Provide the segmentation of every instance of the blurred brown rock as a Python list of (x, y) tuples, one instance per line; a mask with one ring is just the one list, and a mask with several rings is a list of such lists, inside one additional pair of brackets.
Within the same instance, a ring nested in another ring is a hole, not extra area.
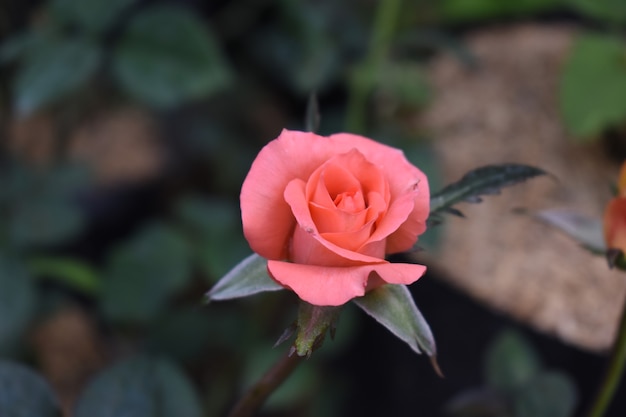
[(620, 311), (626, 294), (626, 274), (608, 270), (606, 259), (591, 254), (558, 231), (512, 211), (517, 206), (535, 210), (567, 207), (598, 218), (611, 195), (610, 184), (616, 180), (619, 165), (609, 157), (602, 143), (576, 144), (568, 136), (561, 122), (558, 107), (558, 85), (561, 68), (576, 33), (571, 28), (557, 25), (523, 24), (516, 26), (484, 29), (468, 36), (465, 42), (478, 61), (478, 68), (470, 70), (454, 57), (444, 55), (435, 60), (429, 70), (434, 90), (434, 102), (420, 117), (418, 125), (432, 134), (445, 184), (458, 180), (466, 172), (482, 165), (512, 162), (529, 164), (544, 169), (556, 177), (535, 179), (504, 191), (501, 196), (489, 197), (480, 205), (464, 204), (459, 206), (467, 219), (446, 217), (440, 252), (430, 255), (429, 263), (451, 283), (498, 310), (506, 312), (540, 330), (554, 334), (568, 342), (590, 350), (605, 350), (612, 344)]

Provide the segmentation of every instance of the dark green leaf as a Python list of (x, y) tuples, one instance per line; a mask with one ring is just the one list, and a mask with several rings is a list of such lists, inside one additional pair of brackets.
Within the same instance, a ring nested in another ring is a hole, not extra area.
[(191, 277), (188, 245), (179, 233), (166, 225), (157, 223), (143, 228), (132, 239), (116, 249), (108, 261), (102, 286), (101, 301), (104, 312), (110, 319), (142, 322), (150, 320), (156, 317), (172, 295), (186, 285)]
[(298, 313), (297, 326), (297, 333), (294, 346), (295, 352), (298, 356), (305, 356), (309, 357), (315, 349), (319, 348), (322, 344), (328, 331), (333, 332), (341, 307), (321, 306), (316, 306), (300, 300)]
[(82, 211), (69, 201), (53, 197), (51, 199), (41, 198), (42, 199), (33, 198), (19, 204), (14, 211), (11, 220), (11, 234), (14, 244), (19, 246), (46, 245), (65, 243), (82, 231), (85, 221)]
[(621, 0), (566, 0), (565, 4), (568, 4), (581, 13), (592, 18), (597, 19), (606, 24), (608, 22), (622, 24), (626, 22), (626, 3)]
[(86, 32), (98, 34), (111, 28), (122, 12), (137, 1), (135, 0), (52, 0), (50, 3), (50, 12), (55, 19), (63, 24), (76, 25)]
[(521, 334), (513, 331), (505, 331), (500, 334), (492, 343), (487, 352), (485, 364), (485, 372), (487, 381), (489, 386), (506, 392), (512, 392), (524, 386), (534, 377), (539, 373), (541, 366), (538, 356)]
[(206, 295), (209, 302), (219, 300), (224, 300), (245, 297), (262, 292), (282, 290), (284, 288), (276, 283), (273, 279), (269, 277), (267, 270), (267, 260), (256, 254), (252, 254), (242, 261), (223, 277), (213, 287)]
[(436, 347), (434, 338), (428, 324), (417, 307), (407, 287), (403, 285), (386, 285), (369, 292), (364, 296), (354, 299), (355, 304), (385, 327), (396, 336), (405, 342), (417, 353), (424, 352), (433, 358), (436, 354)]
[(230, 75), (220, 52), (216, 41), (207, 29), (207, 24), (185, 9), (174, 5), (158, 5), (144, 11), (131, 21), (128, 29), (115, 51), (113, 66), (114, 73), (124, 89), (137, 99), (154, 106), (161, 108), (173, 107), (185, 101), (209, 96), (222, 89), (230, 80)]
[(561, 110), (566, 125), (573, 134), (582, 140), (591, 139), (606, 129), (618, 125), (626, 120), (626, 51), (622, 42), (619, 38), (599, 35), (585, 35), (579, 37), (574, 44), (568, 60), (565, 65), (561, 81), (559, 102)]
[(539, 211), (535, 215), (538, 219), (560, 230), (591, 251), (600, 254), (604, 254), (607, 249), (604, 241), (602, 219), (589, 217), (569, 210), (557, 209)]
[(102, 57), (102, 52), (97, 45), (85, 39), (75, 38), (51, 39), (28, 54), (20, 64), (13, 86), (14, 102), (18, 111), (23, 114), (28, 114), (42, 107), (53, 103), (84, 85), (98, 68)]
[(43, 34), (35, 31), (29, 31), (27, 32), (22, 32), (5, 39), (0, 46), (0, 64), (5, 64), (16, 60), (22, 57), (35, 48), (44, 41), (42, 38)]
[(424, 73), (421, 68), (414, 63), (386, 63), (379, 71), (376, 82), (378, 93), (401, 106), (406, 106), (410, 108), (414, 108), (425, 105), (430, 98), (431, 92)]
[(194, 254), (210, 283), (214, 283), (218, 278), (224, 275), (245, 256), (249, 254), (250, 250), (243, 236), (239, 211), (237, 206), (225, 200), (213, 198), (204, 198), (193, 196), (188, 196), (181, 199), (177, 206), (177, 213), (193, 243)]
[(10, 259), (8, 256), (0, 254), (0, 353), (6, 349), (10, 348), (22, 334), (32, 318), (36, 307), (36, 294), (33, 282), (24, 266), (14, 259)]
[(476, 203), (481, 201), (480, 196), (498, 194), (502, 188), (516, 184), (537, 176), (546, 175), (546, 171), (530, 166), (518, 164), (504, 164), (502, 165), (491, 165), (478, 168), (464, 175), (459, 181), (447, 186), (442, 190), (431, 195), (431, 205), (430, 209), (431, 215), (444, 212), (451, 207), (456, 204), (463, 201), (467, 202)]
[(187, 377), (172, 363), (165, 360), (146, 357), (139, 357), (124, 361), (102, 372), (87, 388), (78, 401), (74, 416), (79, 417), (120, 417), (124, 416), (141, 417), (201, 417), (203, 413), (199, 399)]
[(150, 327), (144, 349), (151, 353), (165, 355), (178, 361), (188, 361), (201, 359), (206, 354), (208, 347), (214, 348), (218, 346), (228, 325), (233, 325), (233, 332), (236, 327), (227, 317), (214, 314), (201, 306), (196, 306), (200, 308), (188, 308), (168, 313), (157, 319)]
[(514, 397), (515, 417), (569, 417), (573, 416), (577, 401), (577, 394), (576, 389), (570, 378), (561, 373), (555, 372), (546, 372), (538, 375), (526, 384)]
[(57, 417), (61, 416), (57, 401), (48, 383), (39, 375), (32, 370), (20, 364), (3, 360), (0, 360), (0, 416), (5, 417)]
[(41, 256), (29, 260), (29, 269), (33, 275), (39, 276), (59, 282), (70, 288), (92, 296), (97, 295), (101, 288), (101, 282), (96, 271), (89, 265), (77, 259), (51, 256), (47, 257)]
[(442, 4), (442, 11), (444, 19), (456, 22), (462, 22), (491, 19), (522, 16), (554, 9), (561, 5), (561, 0), (523, 0), (511, 1), (489, 0), (445, 0)]

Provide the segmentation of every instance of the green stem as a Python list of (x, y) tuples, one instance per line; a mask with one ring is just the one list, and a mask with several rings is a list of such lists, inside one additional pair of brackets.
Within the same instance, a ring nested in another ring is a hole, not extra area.
[(365, 125), (365, 110), (368, 98), (373, 88), (380, 69), (390, 48), (394, 34), (402, 0), (379, 0), (379, 2), (367, 56), (364, 62), (356, 68), (351, 78), (347, 112), (346, 131), (358, 133), (363, 132)]
[(228, 417), (249, 417), (254, 415), (267, 399), (294, 370), (297, 366), (304, 358), (298, 355), (291, 349), (288, 354), (284, 356), (269, 370), (262, 377), (240, 400), (231, 411)]
[(588, 417), (603, 417), (609, 406), (621, 379), (626, 363), (626, 301), (624, 304), (616, 341), (609, 361), (609, 365), (602, 384), (588, 415)]

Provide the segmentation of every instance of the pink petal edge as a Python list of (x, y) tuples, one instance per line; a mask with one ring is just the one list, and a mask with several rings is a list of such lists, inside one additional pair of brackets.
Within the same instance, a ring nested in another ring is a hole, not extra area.
[(408, 285), (418, 280), (426, 272), (426, 266), (420, 265), (383, 262), (384, 263), (350, 267), (324, 267), (311, 265), (297, 264), (282, 261), (268, 260), (268, 270), (271, 276), (279, 283), (295, 292), (301, 299), (314, 305), (323, 306), (338, 306), (344, 304), (354, 298), (364, 295), (370, 278), (370, 274), (375, 273), (386, 283)]

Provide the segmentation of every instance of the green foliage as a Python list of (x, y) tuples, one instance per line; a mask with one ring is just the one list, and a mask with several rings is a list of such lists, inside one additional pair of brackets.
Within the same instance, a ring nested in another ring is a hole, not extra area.
[(203, 198), (195, 196), (186, 196), (179, 200), (176, 207), (177, 217), (191, 242), (194, 257), (205, 273), (208, 279), (212, 284), (218, 278), (224, 275), (243, 258), (249, 254), (250, 250), (243, 236), (239, 211), (237, 206), (225, 200), (214, 198)]
[(85, 221), (83, 213), (72, 198), (72, 194), (85, 185), (88, 177), (82, 169), (76, 166), (64, 165), (40, 172), (28, 170), (26, 166), (16, 163), (10, 163), (2, 173), (5, 180), (4, 186), (0, 193), (0, 207), (5, 213), (0, 220), (0, 234), (4, 229), (4, 242), (21, 249), (35, 246), (50, 245), (64, 243), (78, 235), (83, 229)]
[(13, 82), (13, 91), (15, 106), (20, 113), (25, 114), (31, 113), (35, 110), (53, 103), (84, 86), (95, 73), (99, 66), (102, 59), (102, 51), (98, 45), (86, 39), (74, 38), (66, 39), (49, 39), (43, 42), (27, 54), (21, 62), (19, 70)]
[(157, 223), (146, 226), (128, 241), (117, 247), (108, 260), (101, 292), (101, 304), (104, 314), (111, 320), (143, 323), (155, 318), (163, 309), (173, 294), (180, 290), (188, 283), (190, 278), (189, 248), (183, 237), (175, 230), (164, 224)]
[(113, 74), (122, 89), (138, 100), (158, 108), (170, 108), (187, 101), (213, 95), (230, 82), (230, 73), (220, 52), (218, 43), (208, 31), (207, 25), (186, 9), (176, 6), (161, 5), (143, 9), (130, 20), (121, 39), (115, 41), (111, 52), (107, 38), (121, 15), (130, 8), (137, 0), (51, 0), (47, 7), (51, 18), (39, 27), (10, 37), (0, 45), (0, 63), (18, 62), (12, 84), (14, 107), (22, 114), (28, 114), (51, 105), (89, 85), (98, 71), (104, 69), (103, 62), (111, 60)]
[(388, 97), (400, 106), (411, 109), (415, 109), (424, 106), (430, 98), (431, 92), (422, 68), (413, 62), (399, 63), (401, 62), (390, 62), (382, 66), (378, 74), (376, 82), (376, 89), (379, 94)]
[(562, 114), (566, 125), (574, 136), (581, 140), (589, 140), (602, 133), (605, 129), (623, 124), (626, 120), (626, 50), (623, 43), (618, 38), (600, 35), (587, 34), (580, 37), (576, 40), (568, 60), (565, 65), (561, 80), (559, 101)]
[(36, 293), (34, 285), (28, 272), (24, 266), (18, 260), (1, 253), (0, 254), (0, 353), (10, 349), (24, 332), (32, 319), (36, 309)]
[(341, 307), (312, 305), (304, 301), (300, 301), (298, 312), (296, 335), (294, 346), (295, 353), (300, 356), (310, 356), (312, 352), (323, 344), (326, 335), (328, 331), (334, 333), (335, 326), (338, 319)]
[(124, 11), (134, 4), (138, 0), (51, 0), (49, 4), (49, 12), (56, 22), (64, 26), (75, 25), (83, 31), (92, 34), (100, 34), (109, 30)]
[(95, 296), (99, 294), (101, 287), (101, 282), (97, 271), (92, 267), (83, 261), (73, 258), (49, 256), (42, 256), (29, 259), (28, 264), (29, 269), (34, 276), (42, 277), (63, 284), (69, 288), (79, 291), (86, 295)]
[(406, 343), (417, 353), (425, 352), (429, 356), (434, 357), (436, 353), (435, 340), (428, 324), (417, 307), (407, 287), (402, 285), (385, 285), (369, 292), (365, 296), (354, 299), (354, 303), (395, 335)]
[(541, 367), (541, 363), (534, 350), (524, 338), (519, 333), (508, 331), (500, 334), (492, 343), (487, 353), (485, 363), (485, 374), (488, 385), (506, 392), (512, 392), (529, 383), (529, 381), (539, 373)]
[(87, 388), (79, 399), (74, 415), (78, 417), (118, 417), (122, 415), (137, 417), (152, 417), (157, 415), (164, 417), (201, 417), (203, 413), (201, 405), (196, 393), (190, 382), (177, 366), (167, 360), (148, 357), (137, 357), (119, 363), (101, 373)]
[(444, 0), (441, 6), (441, 12), (445, 21), (460, 22), (466, 22), (499, 18), (506, 18), (524, 16), (535, 14), (549, 10), (554, 9), (562, 3), (562, 0), (522, 0), (512, 1), (490, 0)]
[(114, 74), (124, 89), (137, 99), (158, 108), (165, 108), (178, 105), (185, 101), (210, 95), (222, 89), (231, 80), (215, 39), (207, 30), (206, 25), (193, 14), (183, 8), (163, 5), (151, 8), (138, 15), (131, 21), (123, 38), (115, 50), (113, 65)]
[(575, 10), (583, 14), (599, 21), (611, 24), (622, 24), (626, 23), (626, 3), (621, 0), (566, 0), (566, 3)]
[(538, 375), (530, 381), (519, 391), (514, 400), (515, 417), (565, 417), (572, 416), (574, 411), (577, 400), (577, 393), (569, 377), (559, 372), (549, 371)]
[(446, 409), (449, 413), (456, 416), (489, 417), (503, 416), (520, 417), (572, 417), (577, 401), (577, 391), (570, 378), (563, 373), (544, 369), (536, 352), (523, 336), (515, 331), (507, 330), (496, 337), (487, 351), (485, 362), (485, 370), (486, 386), (468, 391), (457, 396), (450, 401)]
[(207, 294), (207, 301), (225, 300), (250, 296), (261, 292), (282, 290), (284, 288), (270, 278), (267, 271), (267, 260), (256, 254), (252, 254), (243, 260), (224, 276), (215, 284)]
[(447, 186), (438, 192), (431, 194), (430, 210), (431, 216), (446, 212), (452, 212), (456, 214), (460, 214), (460, 212), (452, 207), (459, 202), (464, 202), (477, 203), (482, 201), (481, 196), (498, 194), (502, 188), (520, 183), (534, 177), (547, 174), (543, 170), (530, 166), (518, 164), (504, 164), (500, 165), (493, 165), (481, 167), (471, 171), (463, 176), (460, 180)]
[(20, 364), (4, 360), (0, 360), (0, 415), (3, 417), (29, 417), (33, 416), (42, 417), (57, 417), (61, 416), (57, 401), (51, 388), (43, 378), (32, 370)]
[(537, 212), (533, 215), (539, 220), (562, 231), (586, 248), (591, 251), (598, 254), (605, 254), (607, 250), (604, 239), (602, 219), (589, 217), (571, 210), (559, 209), (551, 209)]

